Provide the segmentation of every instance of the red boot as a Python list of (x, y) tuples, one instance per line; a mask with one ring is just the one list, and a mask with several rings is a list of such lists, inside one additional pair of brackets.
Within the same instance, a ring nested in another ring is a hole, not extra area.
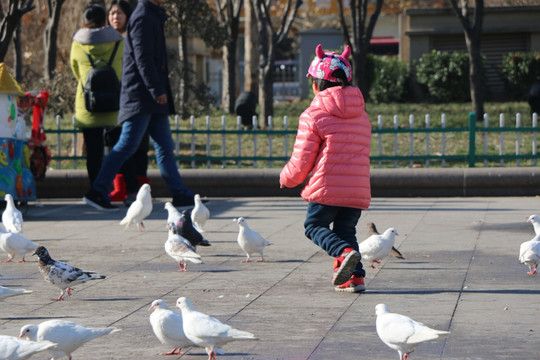
[(126, 183), (122, 174), (118, 173), (115, 177), (114, 182), (113, 180), (114, 189), (109, 195), (110, 198), (112, 202), (122, 202), (127, 198)]
[(139, 188), (144, 184), (150, 184), (151, 181), (149, 177), (137, 175), (137, 179), (139, 184)]

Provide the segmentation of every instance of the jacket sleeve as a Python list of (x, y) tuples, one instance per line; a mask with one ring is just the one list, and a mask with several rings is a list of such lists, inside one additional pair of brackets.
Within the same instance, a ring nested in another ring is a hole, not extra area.
[(158, 68), (159, 64), (156, 63), (156, 51), (158, 51), (158, 40), (156, 36), (156, 30), (151, 21), (145, 21), (141, 18), (131, 23), (129, 38), (130, 39), (137, 68), (146, 87), (154, 99), (161, 95), (166, 93), (166, 84), (163, 84), (159, 75)]
[(308, 176), (312, 170), (319, 152), (322, 140), (318, 133), (315, 123), (307, 111), (300, 116), (299, 125), (294, 146), (293, 152), (290, 159), (280, 173), (280, 184), (286, 187), (294, 187), (302, 183)]
[(70, 63), (72, 71), (77, 81), (80, 81), (80, 73), (77, 60), (77, 53), (81, 51), (80, 47), (78, 47), (76, 42), (74, 41), (72, 44), (70, 54)]
[(118, 47), (112, 66), (115, 71), (117, 75), (118, 80), (121, 81), (122, 71), (122, 61), (123, 61), (122, 57), (124, 45), (124, 40), (121, 40)]

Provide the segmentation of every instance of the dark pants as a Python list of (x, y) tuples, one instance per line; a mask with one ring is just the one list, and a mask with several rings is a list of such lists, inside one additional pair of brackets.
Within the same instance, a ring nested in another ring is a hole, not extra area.
[(103, 135), (104, 131), (104, 127), (96, 127), (94, 128), (82, 128), (82, 131), (84, 139), (86, 154), (86, 164), (88, 175), (90, 181), (90, 185), (92, 185), (98, 174), (103, 161), (104, 155), (104, 140)]
[[(143, 137), (139, 146), (133, 155), (126, 160), (119, 171), (123, 176), (126, 183), (126, 190), (128, 194), (137, 193), (139, 188), (139, 182), (137, 177), (147, 177), (149, 142), (149, 136), (147, 131), (143, 136)], [(121, 134), (121, 126), (117, 126), (109, 129), (107, 132), (107, 144), (111, 149), (118, 141)]]
[[(333, 257), (339, 257), (345, 248), (351, 248), (357, 251), (359, 249), (356, 237), (356, 226), (363, 210), (354, 208), (325, 205), (312, 202), (309, 201), (306, 218), (304, 225), (305, 229), (305, 235), (314, 243), (327, 252), (327, 254)], [(353, 273), (355, 276), (365, 276), (365, 272), (360, 261)], [(329, 226), (333, 223), (332, 230)]]

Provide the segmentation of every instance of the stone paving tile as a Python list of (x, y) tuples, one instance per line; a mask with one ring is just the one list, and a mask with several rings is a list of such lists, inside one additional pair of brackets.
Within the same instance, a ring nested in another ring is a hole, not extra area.
[[(537, 359), (540, 278), (526, 275), (527, 268), (517, 260), (520, 243), (533, 238), (532, 226), (524, 221), (538, 210), (539, 200), (534, 197), (492, 197), (488, 198), (374, 198), (370, 209), (364, 212), (358, 226), (358, 239), (364, 240), (367, 222), (373, 221), (381, 232), (390, 226), (398, 229), (397, 246), (406, 259), (387, 258), (374, 270), (367, 265), (367, 291), (363, 294), (335, 293), (330, 283), (332, 259), (303, 236), (306, 203), (298, 198), (212, 198), (208, 206), (211, 212), (205, 235), (213, 245), (199, 250), (205, 264), (190, 264), (187, 272), (178, 272), (178, 266), (163, 250), (166, 235), (164, 198), (154, 199), (154, 210), (145, 222), (146, 232), (139, 233), (134, 226), (125, 231), (118, 223), (127, 210), (111, 214), (100, 213), (73, 199), (51, 199), (32, 204), (25, 217), (24, 236), (49, 249), (53, 258), (106, 275), (106, 279), (76, 286), (71, 298), (58, 302), (49, 300), (59, 295), (58, 289), (44, 282), (39, 273), (36, 258), (28, 254), (26, 263), (0, 263), (1, 286), (31, 288), (33, 294), (4, 300), (0, 306), (0, 334), (17, 336), (22, 325), (57, 318), (75, 321), (88, 326), (116, 326), (121, 332), (88, 343), (73, 353), (74, 360), (101, 359), (164, 359), (160, 353), (171, 350), (170, 346), (161, 344), (152, 333), (147, 309), (152, 300), (162, 298), (172, 307), (179, 296), (188, 296), (197, 308), (239, 329), (254, 332), (261, 340), (232, 342), (223, 347), (225, 360), (256, 359), (319, 360), (330, 359), (397, 359), (397, 353), (384, 345), (376, 335), (374, 306), (385, 302), (392, 311), (404, 314), (433, 327), (453, 332), (446, 340), (422, 345), (411, 355), (411, 359)], [(238, 228), (233, 218), (244, 216), (250, 225), (273, 244), (264, 251), (268, 262), (243, 264), (244, 255), (236, 243)], [(207, 359), (204, 349), (192, 348), (182, 355), (165, 357), (171, 359)], [(31, 359), (48, 359), (45, 354)], [(0, 260), (8, 257), (0, 252)]]

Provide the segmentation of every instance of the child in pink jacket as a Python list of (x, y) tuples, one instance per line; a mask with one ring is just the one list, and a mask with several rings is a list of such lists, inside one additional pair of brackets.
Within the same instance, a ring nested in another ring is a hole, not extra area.
[(332, 281), (336, 291), (347, 292), (360, 292), (365, 290), (364, 280), (365, 272), (362, 265), (356, 237), (356, 227), (362, 211), (368, 208), (371, 200), (370, 177), (370, 163), (371, 125), (365, 110), (365, 105), (362, 93), (358, 88), (350, 85), (351, 77), (351, 67), (347, 59), (351, 53), (348, 45), (341, 55), (331, 52), (324, 53), (321, 44), (316, 47), (316, 55), (309, 68), (307, 76), (312, 78), (312, 86), (315, 96), (309, 107), (301, 114), (293, 152), (290, 159), (280, 173), (280, 187), (295, 187), (309, 177), (301, 195), (308, 203), (305, 225), (305, 235), (334, 258), (334, 270)]

